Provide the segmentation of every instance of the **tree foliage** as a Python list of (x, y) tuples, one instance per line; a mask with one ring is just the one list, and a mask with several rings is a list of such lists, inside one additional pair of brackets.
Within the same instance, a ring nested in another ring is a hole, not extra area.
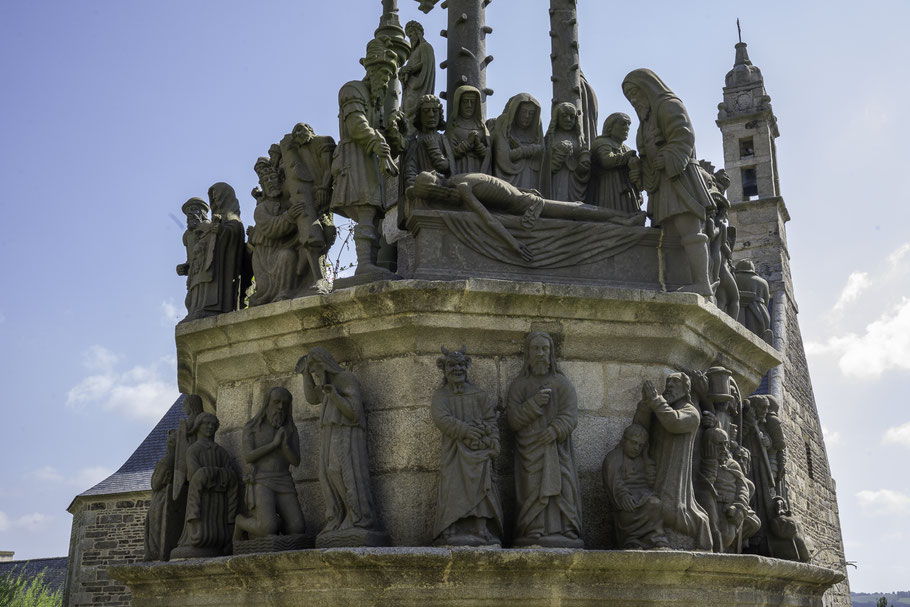
[(45, 582), (43, 572), (31, 579), (25, 577), (21, 570), (17, 575), (15, 571), (0, 577), (0, 607), (60, 607), (62, 603), (62, 594), (60, 590), (52, 590)]

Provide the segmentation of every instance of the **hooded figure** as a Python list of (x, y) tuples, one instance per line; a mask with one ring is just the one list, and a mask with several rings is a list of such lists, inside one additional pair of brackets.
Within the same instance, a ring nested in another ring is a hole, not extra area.
[(714, 204), (699, 170), (695, 155), (694, 129), (686, 110), (679, 98), (649, 69), (637, 69), (628, 74), (622, 84), (622, 91), (638, 113), (639, 123), (636, 144), (642, 161), (641, 187), (649, 193), (648, 210), (653, 225), (665, 230), (670, 227), (678, 233), (690, 268), (691, 282), (680, 290), (698, 293), (707, 298), (714, 298), (708, 275), (708, 240), (703, 230), (707, 209), (713, 209)]
[(545, 136), (545, 152), (543, 165), (545, 169), (542, 177), (541, 190), (545, 198), (564, 201), (584, 201), (591, 167), (591, 156), (583, 132), (582, 124), (579, 118), (578, 111), (572, 103), (564, 102), (554, 106), (549, 127)]
[(541, 110), (539, 102), (530, 94), (521, 93), (510, 98), (506, 105), (504, 113), (497, 119), (492, 136), (493, 156), (493, 175), (502, 179), (517, 187), (527, 189), (537, 189), (539, 185), (544, 146), (542, 126), (540, 120)]
[(481, 92), (476, 87), (465, 85), (456, 89), (453, 99), (452, 109), (446, 128), (446, 134), (454, 154), (455, 174), (470, 173), (490, 173), (490, 134), (483, 119)]

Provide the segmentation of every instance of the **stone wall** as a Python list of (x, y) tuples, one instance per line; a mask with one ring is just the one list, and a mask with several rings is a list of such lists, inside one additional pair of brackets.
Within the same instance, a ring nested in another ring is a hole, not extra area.
[(126, 607), (132, 604), (130, 590), (125, 584), (112, 579), (108, 573), (108, 566), (141, 563), (144, 552), (144, 527), (151, 491), (113, 495), (77, 497), (69, 509), (73, 516), (66, 584), (64, 590), (64, 607), (78, 607), (92, 605), (103, 605), (109, 607)]

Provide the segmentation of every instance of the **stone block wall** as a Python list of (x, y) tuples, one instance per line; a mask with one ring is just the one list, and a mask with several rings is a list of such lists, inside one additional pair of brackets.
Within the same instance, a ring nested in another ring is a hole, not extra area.
[(109, 607), (126, 607), (131, 605), (131, 592), (125, 584), (111, 578), (108, 573), (108, 566), (141, 563), (144, 553), (144, 527), (151, 491), (112, 495), (77, 497), (69, 509), (73, 516), (66, 584), (64, 588), (64, 607), (76, 607), (102, 605)]

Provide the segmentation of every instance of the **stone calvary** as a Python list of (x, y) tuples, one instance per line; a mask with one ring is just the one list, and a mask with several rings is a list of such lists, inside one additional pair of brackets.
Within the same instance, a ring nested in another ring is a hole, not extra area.
[[(447, 10), (445, 84), (437, 89), (434, 43), (416, 19), (402, 27), (396, 0), (383, 0), (379, 24), (337, 96), (339, 131), (328, 136), (300, 121), (252, 165), (258, 179), (252, 225), (244, 230), (234, 189), (222, 182), (184, 204), (186, 261), (176, 267), (187, 280), (187, 317), (176, 326), (178, 377), (184, 403), (152, 474), (143, 563), (111, 568), (111, 575), (129, 584), (135, 606), (237, 604), (496, 605), (525, 600), (530, 605), (848, 604), (835, 499), (801, 344), (782, 229), (789, 217), (779, 192), (774, 143), (778, 130), (761, 75), (739, 42), (717, 119), (724, 137), (724, 169), (697, 158), (693, 120), (669, 85), (681, 77), (636, 68), (613, 87), (630, 105), (611, 108), (600, 125), (595, 92), (580, 70), (576, 0), (549, 1), (553, 99), (544, 105), (528, 92), (514, 91), (494, 117), (488, 75), (486, 0), (419, 0), (420, 11)], [(333, 214), (352, 219), (356, 267), (347, 278), (328, 274), (326, 256), (336, 237)]]

